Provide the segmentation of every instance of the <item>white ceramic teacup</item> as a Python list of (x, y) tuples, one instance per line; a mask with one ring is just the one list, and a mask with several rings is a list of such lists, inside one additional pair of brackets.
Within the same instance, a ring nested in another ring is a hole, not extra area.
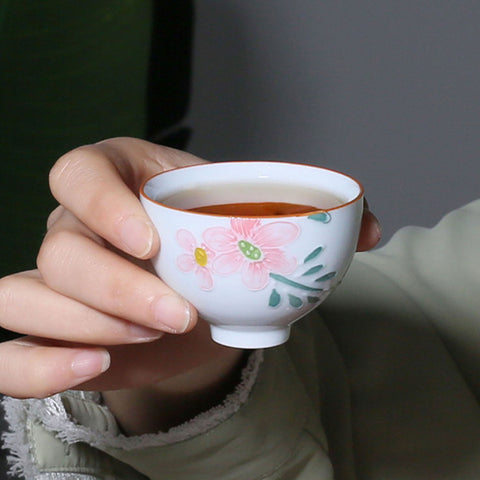
[[(320, 167), (282, 162), (246, 161), (202, 164), (162, 172), (147, 180), (141, 190), (141, 201), (161, 237), (160, 253), (153, 259), (154, 268), (163, 281), (194, 305), (202, 318), (210, 324), (212, 337), (217, 343), (240, 348), (260, 348), (278, 345), (288, 340), (291, 324), (319, 305), (342, 279), (354, 255), (359, 233), (363, 208), (363, 189), (359, 182), (347, 175)], [(249, 202), (279, 202), (309, 205), (315, 207), (306, 213), (275, 215), (251, 215), (247, 216), (193, 212), (189, 209), (203, 206)]]

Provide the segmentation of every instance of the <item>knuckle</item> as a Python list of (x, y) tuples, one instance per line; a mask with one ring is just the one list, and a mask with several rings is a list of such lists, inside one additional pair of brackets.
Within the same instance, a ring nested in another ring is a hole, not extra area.
[(108, 299), (108, 309), (116, 313), (119, 313), (124, 311), (127, 307), (126, 303), (130, 300), (129, 297), (131, 297), (132, 292), (128, 293), (128, 291), (125, 287), (125, 282), (120, 278), (115, 276), (108, 279), (111, 280), (106, 282), (106, 299)]
[(118, 175), (118, 171), (112, 161), (112, 154), (105, 151), (96, 145), (86, 145), (75, 149), (62, 156), (51, 169), (49, 177), (50, 188), (53, 195), (60, 203), (77, 214), (82, 219), (93, 214), (101, 222), (107, 217), (111, 208), (111, 199), (105, 185), (111, 175)]
[(57, 230), (48, 233), (45, 238), (40, 248), (37, 258), (37, 266), (43, 277), (46, 278), (52, 273), (57, 271), (61, 268), (64, 268), (70, 252), (74, 243), (74, 234), (67, 230)]
[(16, 276), (12, 275), (0, 279), (0, 324), (6, 326), (5, 322), (11, 317), (12, 310), (14, 310), (16, 296), (15, 293), (16, 287), (18, 283)]
[(44, 367), (41, 363), (41, 358), (34, 352), (35, 348), (27, 347), (20, 352), (9, 350), (12, 345), (4, 344), (7, 348), (0, 355), (0, 380), (2, 391), (10, 396), (18, 398), (44, 398), (54, 393)]
[(65, 187), (72, 183), (73, 180), (77, 175), (87, 159), (91, 155), (93, 148), (88, 145), (79, 147), (65, 154), (59, 158), (50, 171), (49, 177), (50, 187), (55, 197)]

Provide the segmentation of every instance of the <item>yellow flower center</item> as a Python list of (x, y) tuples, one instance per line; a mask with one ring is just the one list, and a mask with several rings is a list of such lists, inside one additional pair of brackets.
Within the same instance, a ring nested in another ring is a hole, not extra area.
[(200, 267), (204, 267), (207, 265), (208, 261), (208, 257), (207, 253), (204, 248), (197, 247), (194, 252), (195, 260)]

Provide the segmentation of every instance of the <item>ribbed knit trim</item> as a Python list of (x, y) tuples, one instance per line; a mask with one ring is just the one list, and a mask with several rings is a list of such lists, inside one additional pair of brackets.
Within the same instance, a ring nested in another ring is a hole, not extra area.
[[(115, 423), (113, 415), (101, 402), (101, 395), (95, 392), (86, 392), (70, 391), (40, 400), (34, 399), (20, 400), (7, 397), (3, 400), (9, 431), (3, 435), (4, 447), (11, 452), (7, 457), (11, 475), (24, 475), (27, 479), (46, 480), (56, 477), (38, 477), (47, 474), (39, 473), (31, 454), (28, 436), (28, 421), (38, 422), (47, 430), (52, 432), (61, 440), (69, 444), (83, 442), (98, 448), (118, 448), (129, 450), (168, 445), (187, 440), (214, 428), (236, 413), (247, 400), (256, 380), (260, 366), (263, 360), (263, 350), (258, 350), (251, 354), (241, 376), (241, 380), (233, 392), (227, 396), (221, 404), (166, 432), (128, 437), (120, 433)], [(68, 413), (63, 402), (62, 397), (68, 397), (72, 400), (94, 403), (110, 420), (104, 430), (98, 430), (84, 426)], [(77, 476), (55, 478), (87, 480), (88, 476), (76, 474), (69, 474)]]

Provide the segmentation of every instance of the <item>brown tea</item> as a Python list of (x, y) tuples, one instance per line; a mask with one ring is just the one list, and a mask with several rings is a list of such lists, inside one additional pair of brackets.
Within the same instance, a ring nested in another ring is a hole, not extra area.
[(213, 214), (242, 217), (243, 216), (264, 216), (287, 215), (292, 215), (312, 212), (319, 209), (317, 207), (306, 205), (281, 202), (250, 202), (248, 203), (234, 203), (204, 206), (188, 209), (191, 211), (202, 213)]
[(282, 184), (266, 182), (253, 182), (248, 184), (239, 182), (228, 184), (208, 184), (175, 192), (175, 194), (156, 199), (166, 205), (176, 208), (198, 212), (231, 216), (261, 216), (284, 215), (307, 213), (318, 210), (327, 210), (342, 205), (346, 201), (327, 191), (316, 188), (292, 184)]

